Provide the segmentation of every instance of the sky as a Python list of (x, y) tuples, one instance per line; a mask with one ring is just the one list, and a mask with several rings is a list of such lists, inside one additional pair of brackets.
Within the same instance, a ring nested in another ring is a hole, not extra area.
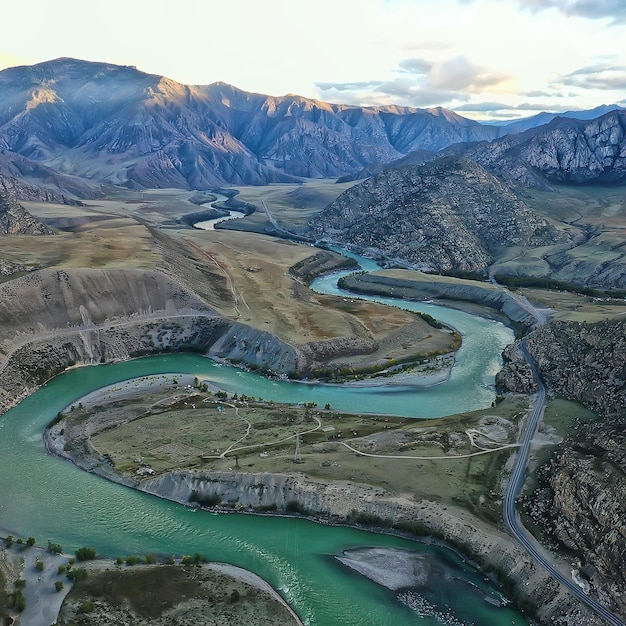
[(187, 84), (209, 84), (221, 80), (244, 90), (278, 96), (292, 93), (329, 102), (364, 105), (399, 105), (420, 108), (443, 106), (473, 119), (515, 119), (542, 111), (559, 112), (616, 103), (626, 107), (626, 0), (115, 0), (26, 0), (11, 4), (11, 21), (6, 23), (0, 43), (0, 68), (29, 65), (64, 56), (131, 66)]

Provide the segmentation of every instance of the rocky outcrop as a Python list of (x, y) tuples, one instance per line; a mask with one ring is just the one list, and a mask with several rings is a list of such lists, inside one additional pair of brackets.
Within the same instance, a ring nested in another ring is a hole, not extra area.
[(27, 211), (9, 194), (0, 192), (0, 234), (43, 235), (48, 235), (53, 234), (52, 229), (37, 220)]
[(502, 354), (503, 360), (503, 368), (496, 374), (495, 383), (497, 389), (527, 394), (534, 393), (538, 390), (535, 378), (531, 368), (523, 356), (519, 349), (519, 343), (515, 343), (507, 346)]
[(556, 118), (548, 124), (517, 134), (513, 134), (488, 143), (453, 147), (449, 150), (455, 154), (462, 154), (474, 160), (504, 179), (514, 180), (527, 186), (546, 187), (546, 182), (573, 183), (613, 183), (626, 181), (626, 110), (615, 110), (592, 120), (579, 120), (563, 118)]
[(608, 321), (591, 324), (585, 323), (555, 321), (541, 328), (528, 339), (528, 348), (540, 371), (544, 381), (551, 392), (577, 401), (604, 417), (626, 416), (626, 321)]
[[(622, 321), (607, 321), (593, 324), (570, 322), (553, 322), (537, 330), (527, 341), (527, 345), (551, 394), (575, 400), (599, 414), (602, 418), (594, 422), (581, 422), (575, 425), (573, 433), (560, 445), (551, 461), (539, 470), (539, 488), (527, 498), (527, 511), (550, 537), (555, 537), (578, 556), (582, 578), (608, 603), (614, 603), (621, 615), (626, 614), (626, 529), (623, 522), (626, 517), (626, 380), (626, 323)], [(526, 376), (515, 376), (522, 357), (511, 347), (503, 374), (498, 376), (498, 382), (510, 389), (523, 390)]]
[(330, 240), (370, 250), (391, 258), (398, 258), (426, 271), (467, 270), (482, 270), (492, 262), (494, 251), (502, 247), (519, 246), (529, 247), (559, 244), (570, 245), (569, 236), (556, 230), (553, 226), (530, 209), (497, 179), (470, 160), (449, 158), (438, 160), (423, 166), (411, 166), (389, 170), (349, 189), (309, 222), (309, 235), (317, 239)]

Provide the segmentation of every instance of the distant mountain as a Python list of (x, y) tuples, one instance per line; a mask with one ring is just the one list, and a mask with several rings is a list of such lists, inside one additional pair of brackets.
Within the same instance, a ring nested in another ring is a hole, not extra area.
[[(53, 182), (70, 193), (83, 194), (90, 192), (76, 187), (77, 176), (97, 183), (121, 184), (133, 187), (171, 187), (204, 189), (222, 184), (262, 184), (297, 180), (301, 177), (336, 177), (357, 172), (371, 163), (386, 163), (418, 149), (435, 151), (457, 142), (491, 140), (501, 135), (501, 130), (474, 122), (442, 108), (421, 110), (402, 107), (361, 107), (329, 104), (292, 95), (277, 97), (248, 93), (220, 82), (207, 86), (187, 86), (163, 77), (139, 72), (137, 68), (63, 58), (31, 66), (14, 67), (0, 72), (0, 148), (71, 178)], [(31, 172), (34, 177), (45, 178), (47, 174)]]
[(557, 117), (582, 120), (591, 120), (615, 110), (622, 110), (625, 108), (615, 104), (609, 105), (601, 105), (592, 109), (578, 110), (556, 113), (544, 112), (531, 116), (507, 122), (493, 122), (493, 124), (501, 127), (507, 134), (518, 133), (547, 124)]
[(626, 180), (626, 110), (614, 110), (592, 120), (578, 120), (558, 117), (546, 125), (517, 134), (509, 135), (493, 141), (470, 144), (458, 144), (442, 151), (442, 155), (464, 156), (473, 160), (502, 178), (529, 186), (544, 187), (550, 182), (569, 183), (620, 183)]
[(562, 233), (528, 207), (504, 184), (476, 163), (467, 159), (441, 158), (422, 166), (408, 166), (389, 169), (347, 190), (309, 222), (309, 233), (312, 237), (354, 246), (361, 250), (410, 263), (425, 271), (483, 270), (493, 262), (495, 254), (503, 248), (517, 246), (530, 247), (570, 243), (569, 235)]

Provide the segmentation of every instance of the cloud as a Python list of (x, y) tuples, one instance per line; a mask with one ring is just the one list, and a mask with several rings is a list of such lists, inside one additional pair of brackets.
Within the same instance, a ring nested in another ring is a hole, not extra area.
[(581, 68), (559, 78), (555, 84), (584, 89), (615, 90), (626, 90), (626, 68), (605, 64), (596, 64)]
[(456, 57), (440, 62), (434, 62), (421, 58), (408, 58), (401, 61), (395, 71), (396, 76), (384, 81), (346, 82), (339, 83), (327, 82), (319, 82), (315, 85), (324, 93), (324, 98), (340, 98), (343, 103), (350, 104), (377, 103), (392, 103), (415, 107), (427, 107), (436, 105), (449, 106), (453, 103), (461, 103), (469, 101), (471, 93), (480, 93), (509, 79), (508, 75), (476, 65), (463, 57)]
[(562, 97), (562, 93), (551, 93), (546, 91), (540, 90), (533, 90), (519, 94), (527, 97)]
[(569, 111), (572, 107), (565, 104), (555, 106), (554, 103), (533, 103), (527, 102), (515, 105), (493, 102), (481, 102), (477, 103), (469, 103), (454, 107), (454, 111), (483, 112), (510, 111), (530, 111), (551, 112), (556, 113)]
[(460, 90), (477, 93), (488, 87), (494, 87), (508, 80), (510, 76), (500, 72), (495, 72), (476, 65), (472, 63), (464, 57), (458, 57), (433, 65), (428, 75), (427, 80), (429, 87), (437, 89)]
[(613, 25), (622, 24), (626, 24), (626, 3), (622, 0), (517, 0), (522, 7), (530, 10), (536, 12), (548, 9), (555, 9), (567, 16), (572, 17), (580, 17), (590, 19), (609, 19)]
[(344, 83), (324, 82), (318, 82), (314, 84), (322, 91), (333, 91), (331, 90), (342, 92), (365, 90), (371, 90), (375, 89), (381, 85), (383, 81), (364, 81), (360, 82), (348, 82)]
[(495, 102), (481, 102), (479, 103), (469, 103), (454, 107), (455, 112), (456, 111), (487, 112), (498, 111), (518, 108), (516, 106)]
[(432, 68), (432, 63), (429, 62), (423, 59), (412, 58), (410, 59), (406, 59), (401, 61), (399, 65), (400, 71), (404, 71), (409, 73), (420, 74), (427, 74)]

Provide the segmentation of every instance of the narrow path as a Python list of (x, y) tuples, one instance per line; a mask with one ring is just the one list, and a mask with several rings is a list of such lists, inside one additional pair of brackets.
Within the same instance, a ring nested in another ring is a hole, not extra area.
[(221, 263), (212, 255), (185, 237), (184, 241), (192, 248), (203, 257), (208, 260), (218, 268), (224, 275), (227, 281), (227, 284), (233, 298), (233, 307), (236, 313), (237, 318), (241, 317), (241, 312), (238, 306), (239, 299), (242, 299), (241, 294), (236, 290), (234, 281), (225, 265)]
[(362, 456), (377, 458), (396, 459), (419, 460), (453, 460), (473, 457), (500, 451), (517, 447), (519, 447), (519, 444), (507, 444), (498, 448), (487, 450), (482, 449), (478, 452), (470, 453), (459, 455), (425, 456), (393, 455), (387, 455), (362, 452), (351, 446), (345, 442), (339, 442), (348, 449)]

